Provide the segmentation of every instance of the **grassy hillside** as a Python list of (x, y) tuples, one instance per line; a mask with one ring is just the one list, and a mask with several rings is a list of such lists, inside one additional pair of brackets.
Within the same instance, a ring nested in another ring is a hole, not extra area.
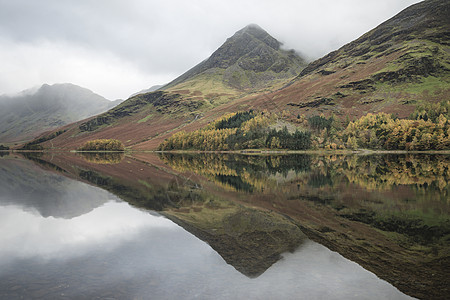
[(360, 117), (368, 112), (375, 113), (381, 112), (392, 113), (400, 117), (407, 117), (416, 106), (428, 102), (437, 102), (450, 98), (450, 26), (448, 22), (449, 2), (440, 0), (428, 0), (412, 6), (345, 46), (309, 64), (289, 86), (268, 95), (260, 96), (250, 100), (253, 105), (269, 107), (280, 111), (284, 110), (293, 115), (302, 114), (309, 115), (323, 113), (328, 116), (333, 114), (340, 118), (351, 117)]

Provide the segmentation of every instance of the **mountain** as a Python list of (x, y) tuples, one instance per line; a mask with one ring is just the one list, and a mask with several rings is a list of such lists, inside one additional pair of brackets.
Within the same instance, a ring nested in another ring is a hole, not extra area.
[(160, 89), (169, 92), (182, 94), (187, 100), (205, 100), (212, 104), (213, 108), (228, 103), (232, 100), (242, 98), (250, 94), (271, 91), (281, 87), (297, 76), (306, 65), (306, 60), (293, 50), (281, 50), (281, 43), (256, 24), (251, 24), (238, 31), (228, 39), (207, 59), (200, 63)]
[(281, 90), (248, 100), (255, 106), (269, 107), (273, 109), (290, 111), (292, 115), (310, 115), (322, 113), (339, 117), (360, 117), (368, 113), (387, 112), (406, 118), (416, 106), (427, 102), (436, 102), (450, 98), (450, 23), (448, 17), (450, 13), (450, 2), (442, 0), (427, 0), (411, 6), (354, 41), (309, 64), (295, 80)]
[(179, 89), (184, 87), (188, 88), (194, 86), (198, 81), (211, 80), (216, 79), (217, 83), (229, 87), (239, 90), (264, 88), (268, 86), (272, 86), (279, 81), (283, 81), (297, 75), (305, 66), (305, 60), (293, 51), (287, 51), (280, 48), (282, 44), (256, 24), (250, 24), (237, 32), (231, 37), (207, 59), (163, 87), (164, 91), (175, 87)]
[(419, 105), (434, 103), (450, 98), (450, 34), (448, 18), (450, 2), (442, 0), (427, 0), (411, 6), (354, 41), (302, 68), (303, 60), (293, 52), (279, 49), (281, 44), (256, 25), (250, 25), (237, 32), (206, 60), (185, 73), (158, 91), (133, 97), (111, 110), (101, 115), (66, 127), (67, 132), (42, 146), (63, 149), (75, 149), (88, 140), (99, 138), (115, 138), (124, 142), (127, 147), (138, 150), (156, 149), (163, 140), (180, 131), (193, 131), (203, 127), (227, 113), (245, 110), (267, 111), (277, 113), (285, 124), (289, 122), (295, 123), (300, 116), (308, 117), (317, 115), (334, 116), (337, 120), (354, 119), (370, 113), (384, 112), (400, 118), (408, 117)]
[(0, 96), (0, 143), (17, 143), (29, 140), (46, 131), (54, 129), (66, 124), (74, 122), (103, 112), (117, 105), (121, 101), (109, 101), (87, 89), (71, 84), (67, 84), (42, 85), (40, 88), (27, 90), (15, 96), (8, 96), (4, 95)]
[[(126, 146), (131, 147), (151, 142), (154, 149), (164, 137), (171, 134), (174, 130), (178, 130), (190, 125), (194, 125), (198, 128), (206, 124), (222, 113), (216, 111), (238, 99), (257, 93), (266, 92), (282, 87), (296, 77), (306, 65), (304, 59), (294, 52), (281, 49), (281, 43), (271, 36), (257, 25), (250, 25), (237, 32), (230, 38), (206, 60), (180, 76), (170, 83), (154, 92), (133, 96), (116, 107), (98, 116), (64, 127), (67, 132), (45, 144), (53, 148), (72, 149), (79, 147), (85, 141), (98, 138), (114, 138), (122, 140)], [(214, 116), (210, 115), (211, 110), (216, 112)]]

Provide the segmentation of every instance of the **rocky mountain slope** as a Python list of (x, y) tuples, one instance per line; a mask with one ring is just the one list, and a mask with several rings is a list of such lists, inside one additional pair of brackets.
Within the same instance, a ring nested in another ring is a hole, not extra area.
[(0, 96), (0, 143), (17, 143), (32, 139), (43, 132), (57, 128), (63, 125), (77, 121), (103, 112), (117, 105), (120, 101), (109, 101), (87, 89), (71, 84), (59, 84), (49, 85), (45, 84), (36, 90), (27, 90), (15, 96)]
[(255, 24), (251, 24), (237, 32), (231, 37), (207, 59), (163, 87), (164, 90), (183, 87), (189, 88), (195, 83), (203, 80), (207, 78), (213, 79), (217, 79), (217, 83), (222, 85), (240, 90), (247, 89), (263, 88), (271, 86), (297, 75), (306, 65), (305, 60), (293, 51), (288, 51), (280, 49), (281, 43), (271, 36), (259, 26)]
[(281, 87), (297, 76), (306, 65), (306, 61), (293, 50), (288, 51), (281, 49), (282, 44), (256, 24), (251, 24), (236, 32), (207, 59), (164, 86), (160, 90), (181, 94), (185, 99), (197, 101), (206, 101), (214, 107), (229, 103), (230, 101), (244, 97), (250, 94), (271, 91)]

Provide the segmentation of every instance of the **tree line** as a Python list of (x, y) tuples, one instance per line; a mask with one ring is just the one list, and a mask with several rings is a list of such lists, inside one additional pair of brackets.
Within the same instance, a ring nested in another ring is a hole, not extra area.
[(385, 113), (368, 114), (354, 121), (339, 122), (334, 116), (326, 117), (322, 115), (306, 117), (298, 115), (296, 122), (298, 126), (294, 130), (283, 127), (280, 131), (275, 124), (284, 117), (284, 112), (281, 116), (276, 114), (267, 112), (257, 112), (253, 110), (237, 112), (225, 115), (201, 129), (191, 132), (177, 132), (160, 144), (158, 150), (189, 150), (220, 151), (250, 149), (284, 149), (295, 150), (318, 149), (357, 149), (422, 151), (427, 150), (450, 150), (450, 101), (443, 101), (439, 103), (427, 103), (418, 106), (408, 119), (401, 119)]

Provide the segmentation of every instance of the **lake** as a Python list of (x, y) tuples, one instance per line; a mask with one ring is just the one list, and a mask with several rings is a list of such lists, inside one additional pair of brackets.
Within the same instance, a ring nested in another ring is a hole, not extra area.
[(449, 295), (450, 241), (450, 155), (415, 154), (327, 155), (290, 154), (281, 155), (134, 153), (130, 154), (112, 153), (81, 154), (71, 153), (2, 153), (0, 163), (0, 299), (413, 299), (444, 299)]

